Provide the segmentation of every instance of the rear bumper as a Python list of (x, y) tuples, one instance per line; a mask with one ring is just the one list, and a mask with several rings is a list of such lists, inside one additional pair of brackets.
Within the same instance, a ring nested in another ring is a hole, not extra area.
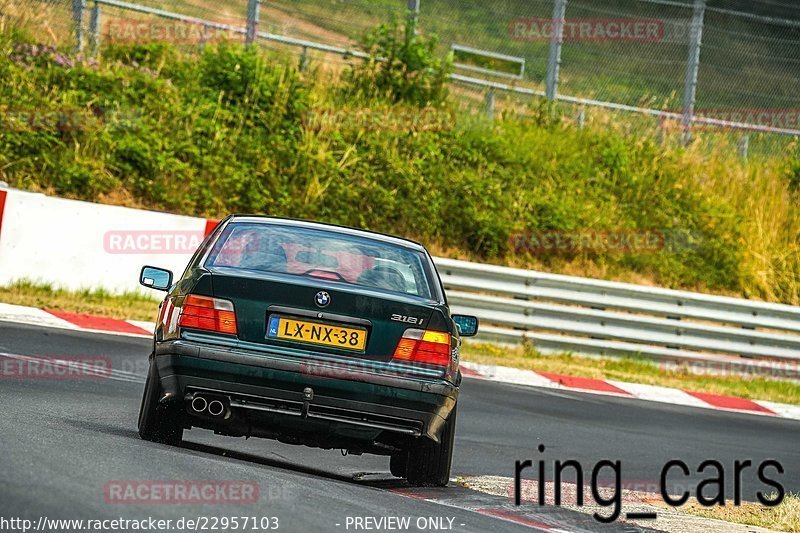
[[(376, 362), (353, 368), (324, 355), (299, 357), (272, 350), (250, 351), (237, 346), (216, 346), (184, 339), (157, 343), (154, 358), (164, 395), (162, 401), (182, 401), (188, 395), (205, 392), (222, 394), (230, 398), (233, 417), (224, 421), (211, 421), (190, 417), (191, 424), (227, 433), (270, 437), (325, 447), (343, 447), (351, 441), (369, 451), (371, 446), (402, 446), (405, 440), (423, 436), (437, 441), (445, 421), (456, 404), (459, 388), (447, 380), (403, 375), (389, 364)], [(313, 399), (308, 399), (308, 388), (313, 391)]]

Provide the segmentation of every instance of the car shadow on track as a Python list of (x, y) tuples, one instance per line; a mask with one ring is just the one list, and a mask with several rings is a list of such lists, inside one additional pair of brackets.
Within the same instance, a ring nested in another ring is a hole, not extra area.
[(120, 437), (140, 439), (138, 433), (135, 429), (131, 429), (125, 426), (121, 426), (82, 419), (62, 418), (63, 422), (79, 429), (102, 433)]
[[(278, 459), (206, 444), (184, 440), (179, 446), (169, 446), (170, 450), (181, 449), (260, 465), (324, 478), (370, 486), (383, 489), (403, 489), (411, 486), (405, 481), (394, 477), (389, 472), (357, 472), (344, 474), (300, 464), (294, 463), (289, 460)], [(63, 418), (64, 422), (79, 429), (132, 439), (145, 444), (162, 447), (168, 447), (167, 445), (151, 443), (140, 438), (137, 431), (126, 427), (103, 422), (80, 419)]]
[(179, 447), (196, 452), (209, 454), (236, 460), (257, 464), (334, 480), (370, 486), (383, 489), (402, 489), (410, 486), (406, 481), (392, 476), (387, 472), (357, 472), (350, 474), (342, 474), (310, 466), (297, 464), (290, 461), (261, 456), (250, 453), (237, 451), (201, 443), (185, 441)]
[(512, 522), (535, 529), (546, 530), (556, 527), (572, 531), (595, 531), (599, 529), (616, 532), (653, 531), (648, 529), (620, 523), (602, 526), (585, 514), (550, 506), (542, 507), (525, 506), (515, 507), (508, 498), (474, 491), (457, 483), (451, 483), (446, 487), (421, 488), (412, 486), (402, 479), (396, 478), (387, 472), (359, 472), (343, 474), (291, 462), (287, 459), (278, 459), (192, 441), (183, 441), (178, 447), (148, 442), (140, 439), (137, 431), (128, 427), (98, 421), (64, 418), (64, 422), (79, 429), (134, 440), (145, 446), (194, 454), (215, 456), (223, 459), (243, 462), (356, 485), (394, 493), (399, 495), (489, 515), (507, 522)]
[[(383, 489), (401, 489), (411, 486), (402, 479), (393, 477), (389, 472), (355, 472), (351, 474), (344, 474), (300, 464), (294, 463), (287, 459), (285, 460), (262, 456), (197, 442), (188, 441), (184, 440), (179, 446), (171, 446), (170, 449), (182, 449), (270, 467), (341, 481), (376, 487)], [(142, 443), (161, 447), (166, 445), (150, 443), (141, 439), (135, 429), (103, 422), (79, 419), (63, 418), (64, 422), (79, 429), (121, 437), (133, 439)]]

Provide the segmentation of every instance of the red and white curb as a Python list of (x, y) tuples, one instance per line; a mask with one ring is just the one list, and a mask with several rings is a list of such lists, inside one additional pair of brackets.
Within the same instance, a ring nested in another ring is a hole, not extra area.
[[(688, 391), (658, 386), (571, 376), (466, 362), (461, 362), (463, 376), (509, 384), (608, 395), (678, 405), (800, 420), (800, 406)], [(79, 331), (103, 333), (136, 337), (151, 337), (155, 327), (155, 323), (138, 321), (114, 319), (50, 309), (41, 309), (0, 303), (0, 321), (10, 322)]]
[(461, 362), (462, 375), (468, 378), (475, 378), (509, 384), (615, 396), (678, 405), (800, 420), (800, 406), (790, 405), (767, 401), (747, 399), (714, 394), (694, 392), (658, 386), (572, 376), (465, 362)]
[(0, 303), (0, 321), (4, 321), (32, 325), (71, 330), (94, 332), (140, 337), (151, 337), (155, 327), (155, 323), (115, 319), (51, 309), (43, 309)]

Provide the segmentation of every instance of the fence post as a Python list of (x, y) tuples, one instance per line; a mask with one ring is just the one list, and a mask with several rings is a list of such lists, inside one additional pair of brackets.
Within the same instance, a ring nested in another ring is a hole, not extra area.
[(92, 42), (92, 56), (95, 57), (99, 54), (100, 42), (101, 8), (99, 3), (95, 2), (92, 9), (90, 17), (90, 30)]
[(202, 26), (202, 33), (199, 39), (198, 44), (198, 50), (203, 51), (205, 47), (208, 40), (210, 28), (204, 24)]
[(552, 20), (553, 28), (553, 34), (550, 42), (548, 64), (546, 83), (546, 93), (547, 97), (551, 102), (555, 101), (557, 94), (563, 37), (564, 23), (566, 11), (567, 0), (555, 0), (554, 4)]
[(495, 113), (495, 92), (494, 88), (490, 88), (487, 92), (485, 96), (484, 102), (485, 106), (485, 114), (488, 119), (493, 120)]
[(73, 29), (76, 42), (76, 52), (81, 52), (83, 48), (83, 13), (85, 6), (85, 0), (72, 0)]
[(302, 54), (301, 54), (299, 62), (299, 66), (298, 68), (301, 72), (305, 70), (308, 66), (309, 61), (308, 56), (308, 51), (307, 47), (304, 46), (302, 50)]
[(738, 151), (739, 155), (742, 159), (747, 160), (748, 156), (749, 148), (749, 144), (750, 138), (749, 134), (745, 134), (740, 137), (738, 144)]
[(246, 44), (251, 45), (255, 40), (258, 32), (260, 9), (260, 0), (248, 0)]
[(666, 130), (667, 118), (664, 116), (659, 116), (658, 123), (656, 135), (656, 143), (659, 145), (664, 145), (666, 138)]
[(699, 64), (706, 4), (706, 0), (694, 0), (694, 6), (688, 55), (683, 102), (683, 136), (682, 141), (684, 144), (688, 143), (691, 137), (691, 130), (694, 112)]
[(408, 16), (406, 33), (407, 41), (408, 43), (417, 33), (417, 26), (420, 10), (420, 0), (407, 0)]

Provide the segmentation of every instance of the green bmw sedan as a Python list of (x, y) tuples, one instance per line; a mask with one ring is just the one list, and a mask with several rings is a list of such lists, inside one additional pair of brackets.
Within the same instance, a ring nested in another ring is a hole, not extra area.
[(416, 485), (443, 486), (449, 482), (460, 383), (459, 358), (460, 338), (476, 334), (479, 322), (473, 316), (451, 314), (435, 265), (425, 247), (408, 240), (356, 229), (311, 222), (256, 216), (229, 216), (202, 242), (179, 281), (167, 270), (145, 265), (139, 281), (143, 286), (168, 292), (160, 307), (138, 425), (142, 439), (170, 444), (179, 444), (186, 429), (205, 428), (222, 435), (271, 438), (287, 443), (389, 456), (391, 473)]

